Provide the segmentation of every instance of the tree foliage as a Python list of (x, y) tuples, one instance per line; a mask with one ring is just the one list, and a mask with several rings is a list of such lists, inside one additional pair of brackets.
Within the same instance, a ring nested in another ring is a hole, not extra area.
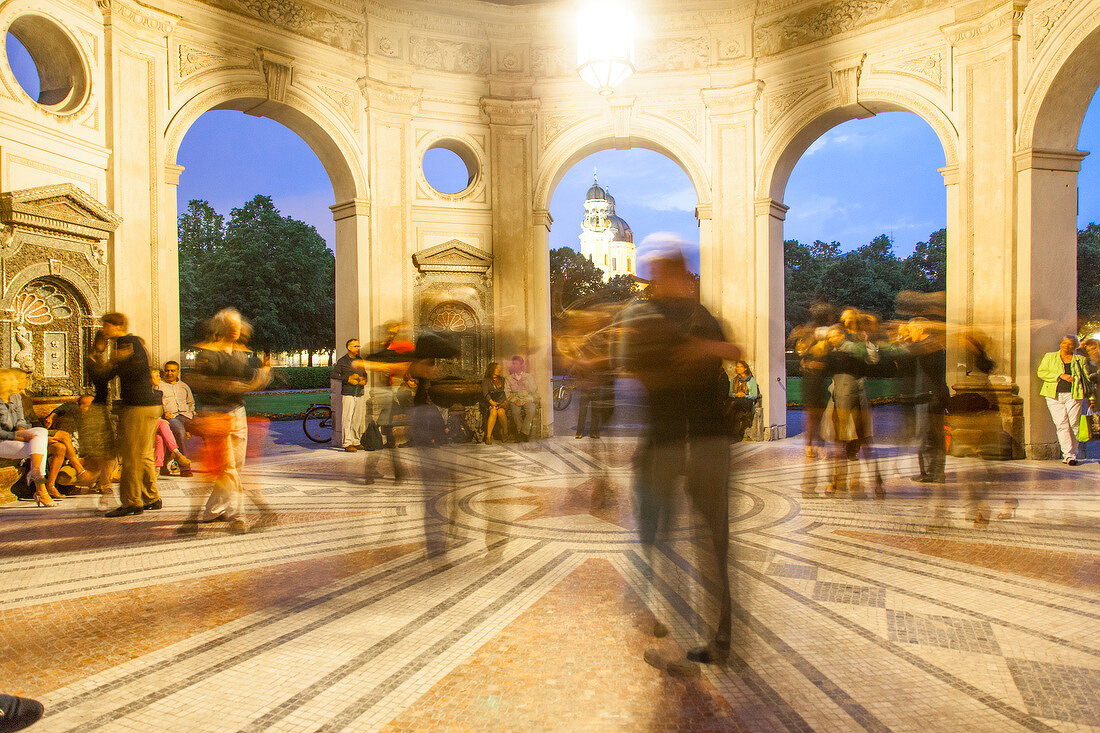
[(946, 281), (946, 230), (942, 229), (931, 234), (927, 242), (920, 242), (908, 258), (898, 258), (893, 251), (893, 243), (887, 235), (879, 235), (866, 245), (843, 253), (839, 242), (816, 242), (807, 246), (793, 239), (785, 242), (786, 326), (788, 334), (793, 326), (808, 321), (810, 305), (817, 300), (824, 300), (838, 306), (851, 306), (892, 318), (895, 299), (900, 291), (936, 292), (944, 289)]
[(569, 247), (562, 247), (550, 250), (550, 281), (552, 313), (556, 315), (580, 302), (617, 302), (629, 299), (637, 294), (637, 286), (634, 277), (626, 275), (618, 275), (605, 282), (603, 270), (595, 265), (592, 260)]
[(191, 201), (179, 221), (181, 335), (187, 344), (199, 339), (198, 325), (223, 307), (235, 307), (253, 324), (252, 348), (277, 351), (330, 350), (335, 338), (335, 257), (314, 227), (290, 217), (282, 216), (268, 196), (258, 195), (241, 207), (232, 210), (228, 223), (206, 201)]
[(1078, 233), (1077, 274), (1077, 309), (1083, 332), (1091, 333), (1100, 330), (1100, 224), (1092, 223)]

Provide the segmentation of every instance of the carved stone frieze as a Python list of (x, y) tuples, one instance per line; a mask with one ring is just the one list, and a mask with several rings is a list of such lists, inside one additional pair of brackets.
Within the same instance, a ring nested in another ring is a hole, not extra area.
[(388, 58), (402, 58), (401, 42), (400, 38), (395, 34), (378, 34), (375, 38), (372, 50), (376, 55)]
[(1046, 7), (1036, 11), (1032, 14), (1029, 22), (1030, 38), (1030, 47), (1032, 56), (1040, 49), (1050, 33), (1061, 18), (1072, 6), (1074, 0), (1056, 0)]
[(316, 85), (317, 90), (335, 106), (356, 129), (358, 128), (358, 116), (356, 113), (356, 100), (354, 95), (348, 91), (321, 84)]
[(895, 61), (888, 61), (876, 66), (876, 70), (888, 71), (905, 74), (923, 79), (938, 87), (943, 87), (943, 56), (941, 52), (927, 53)]
[(641, 46), (636, 54), (636, 64), (640, 72), (680, 71), (704, 68), (708, 65), (709, 45), (706, 37), (670, 38), (656, 39)]
[(121, 218), (82, 190), (70, 183), (26, 189), (0, 194), (0, 222), (9, 227), (49, 233), (54, 236), (97, 243), (106, 240), (121, 223)]
[(729, 36), (731, 37), (722, 38), (717, 41), (717, 58), (721, 61), (728, 61), (737, 59), (747, 56), (747, 51), (744, 39), (739, 36)]
[(493, 47), (493, 55), (494, 61), (493, 65), (495, 73), (514, 74), (528, 73), (528, 62), (529, 54), (527, 48), (521, 45), (498, 45)]
[(532, 72), (535, 77), (546, 78), (569, 76), (575, 73), (577, 68), (575, 51), (562, 47), (537, 47), (532, 49), (531, 56), (531, 62)]
[(822, 89), (820, 85), (783, 90), (765, 96), (765, 106), (764, 123), (766, 129), (771, 129), (785, 115), (801, 101)]
[(691, 106), (677, 106), (673, 107), (657, 108), (648, 110), (651, 114), (668, 120), (685, 131), (693, 138), (700, 139), (700, 110)]
[(178, 16), (152, 7), (147, 5), (126, 0), (97, 0), (96, 4), (103, 14), (106, 23), (112, 23), (122, 21), (136, 28), (152, 32), (162, 36), (168, 36), (182, 19)]
[(999, 7), (980, 17), (945, 27), (943, 31), (948, 40), (955, 46), (973, 46), (983, 44), (1000, 33), (1002, 37), (1014, 36), (1018, 33), (1019, 25), (1022, 21), (1027, 0), (1012, 0), (1011, 4), (1004, 7)]
[(341, 13), (305, 0), (201, 0), (209, 5), (251, 17), (322, 43), (356, 54), (365, 54), (365, 23), (361, 16)]
[(757, 27), (754, 36), (755, 52), (762, 55), (772, 55), (850, 31), (875, 22), (892, 20), (905, 14), (942, 4), (945, 0), (830, 0), (790, 14), (780, 19)]
[(544, 142), (549, 142), (556, 138), (572, 125), (579, 121), (577, 115), (572, 113), (548, 113), (550, 114), (540, 115), (542, 138)]
[(489, 70), (489, 49), (485, 44), (458, 41), (414, 35), (409, 38), (409, 61), (419, 67), (433, 70), (460, 73), (487, 74)]

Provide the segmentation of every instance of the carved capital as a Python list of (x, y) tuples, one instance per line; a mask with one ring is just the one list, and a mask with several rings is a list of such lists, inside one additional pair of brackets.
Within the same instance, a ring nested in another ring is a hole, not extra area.
[(286, 91), (291, 83), (294, 61), (292, 57), (262, 48), (257, 50), (264, 76), (267, 84), (269, 101), (284, 102), (286, 97)]
[(771, 217), (780, 221), (784, 221), (789, 207), (771, 198), (763, 198), (755, 200), (755, 213), (759, 216), (766, 215)]
[(712, 115), (729, 115), (754, 111), (764, 89), (765, 83), (759, 79), (744, 84), (732, 87), (703, 89), (701, 92), (705, 105)]
[(169, 185), (179, 185), (180, 177), (185, 168), (186, 167), (173, 163), (165, 163), (165, 182)]
[(548, 210), (542, 209), (533, 210), (533, 224), (535, 227), (544, 226), (547, 232), (551, 231), (551, 229), (553, 222), (553, 218)]
[(1088, 156), (1088, 152), (1074, 150), (1068, 151), (1045, 150), (1029, 148), (1015, 154), (1015, 167), (1017, 172), (1028, 170), (1038, 170), (1064, 172), (1079, 172), (1084, 158)]
[(104, 17), (105, 24), (110, 26), (120, 22), (135, 30), (150, 32), (162, 37), (167, 37), (182, 19), (181, 17), (132, 0), (97, 0), (97, 4)]
[(945, 186), (959, 185), (960, 181), (960, 169), (958, 165), (953, 165), (940, 168), (938, 170), (943, 178)]
[(831, 87), (837, 90), (843, 106), (854, 104), (858, 102), (858, 87), (863, 64), (866, 58), (866, 53), (853, 56), (835, 61), (830, 64), (830, 81)]
[(944, 26), (941, 30), (950, 43), (964, 53), (979, 50), (997, 42), (1019, 40), (1019, 27), (1029, 0), (1012, 0), (976, 18)]
[(388, 84), (366, 77), (361, 77), (358, 82), (360, 89), (369, 108), (410, 115), (417, 110), (423, 93), (423, 89)]
[(370, 206), (369, 201), (362, 199), (353, 199), (345, 202), (335, 204), (329, 207), (333, 215), (334, 221), (338, 221), (355, 216), (362, 216), (369, 217), (370, 213)]
[(489, 120), (491, 125), (518, 126), (532, 126), (540, 106), (540, 99), (511, 99), (492, 97), (481, 97), (482, 108)]

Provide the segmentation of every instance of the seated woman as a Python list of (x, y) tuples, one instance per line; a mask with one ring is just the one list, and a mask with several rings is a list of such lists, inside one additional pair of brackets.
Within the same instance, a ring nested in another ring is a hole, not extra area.
[(56, 480), (61, 468), (67, 461), (77, 473), (77, 486), (87, 486), (92, 478), (77, 455), (72, 439), (73, 419), (64, 417), (72, 412), (68, 410), (61, 411), (61, 415), (57, 415), (59, 408), (40, 420), (35, 412), (33, 401), (27, 392), (30, 386), (30, 375), (22, 370), (15, 370), (16, 388), (23, 412), (24, 418), (32, 428), (46, 428), (48, 437), (46, 483), (47, 493), (56, 500), (62, 496), (56, 489)]
[(756, 404), (759, 398), (759, 390), (755, 379), (746, 361), (737, 361), (735, 365), (735, 374), (730, 384), (731, 412), (731, 421), (736, 439), (741, 439), (746, 429), (751, 427)]
[(31, 458), (30, 467), (26, 476), (28, 483), (35, 485), (34, 498), (39, 506), (52, 507), (57, 505), (54, 499), (61, 499), (60, 493), (53, 496), (47, 491), (45, 475), (48, 434), (45, 428), (32, 428), (23, 415), (22, 402), (16, 390), (17, 382), (16, 370), (4, 369), (0, 371), (0, 457), (12, 459)]
[(505, 383), (499, 363), (493, 362), (488, 365), (482, 382), (482, 411), (486, 416), (485, 445), (491, 445), (494, 427), (499, 423), (501, 431), (502, 441), (508, 440), (507, 408), (508, 404), (505, 392)]
[[(157, 421), (155, 436), (154, 450), (155, 466), (159, 467), (160, 476), (167, 476), (171, 475), (168, 465), (172, 460), (176, 461), (179, 467), (181, 476), (188, 477), (192, 475), (190, 460), (181, 452), (170, 425), (167, 420), (162, 418)], [(160, 378), (160, 371), (154, 368), (150, 370), (152, 385), (154, 392), (159, 392)]]

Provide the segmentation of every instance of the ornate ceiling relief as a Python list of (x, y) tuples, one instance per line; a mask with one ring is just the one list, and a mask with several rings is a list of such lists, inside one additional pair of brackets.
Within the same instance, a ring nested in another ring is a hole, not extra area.
[(358, 54), (365, 54), (365, 25), (362, 19), (354, 15), (341, 14), (309, 2), (294, 0), (201, 0), (209, 5), (242, 14), (346, 51)]
[(942, 4), (943, 0), (841, 0), (819, 3), (807, 9), (793, 13), (779, 20), (761, 26), (756, 29), (754, 37), (756, 52), (765, 55), (775, 54), (837, 35), (877, 21), (889, 20), (905, 14)]
[(648, 110), (653, 114), (668, 120), (685, 131), (696, 140), (700, 139), (700, 112), (695, 106), (677, 106), (679, 107), (656, 108)]
[(707, 67), (709, 56), (709, 45), (706, 37), (689, 37), (685, 38), (663, 38), (644, 44), (638, 49), (637, 63), (639, 72), (666, 71), (681, 71)]
[(1032, 15), (1029, 23), (1031, 47), (1031, 52), (1033, 56), (1041, 47), (1056, 24), (1072, 5), (1074, 0), (1056, 0), (1044, 8), (1037, 11)]
[(569, 76), (577, 72), (576, 53), (562, 47), (536, 47), (531, 50), (531, 65), (534, 76), (542, 78)]
[(424, 36), (409, 36), (409, 60), (419, 67), (433, 70), (460, 73), (487, 74), (489, 70), (489, 48), (483, 44), (431, 38)]

